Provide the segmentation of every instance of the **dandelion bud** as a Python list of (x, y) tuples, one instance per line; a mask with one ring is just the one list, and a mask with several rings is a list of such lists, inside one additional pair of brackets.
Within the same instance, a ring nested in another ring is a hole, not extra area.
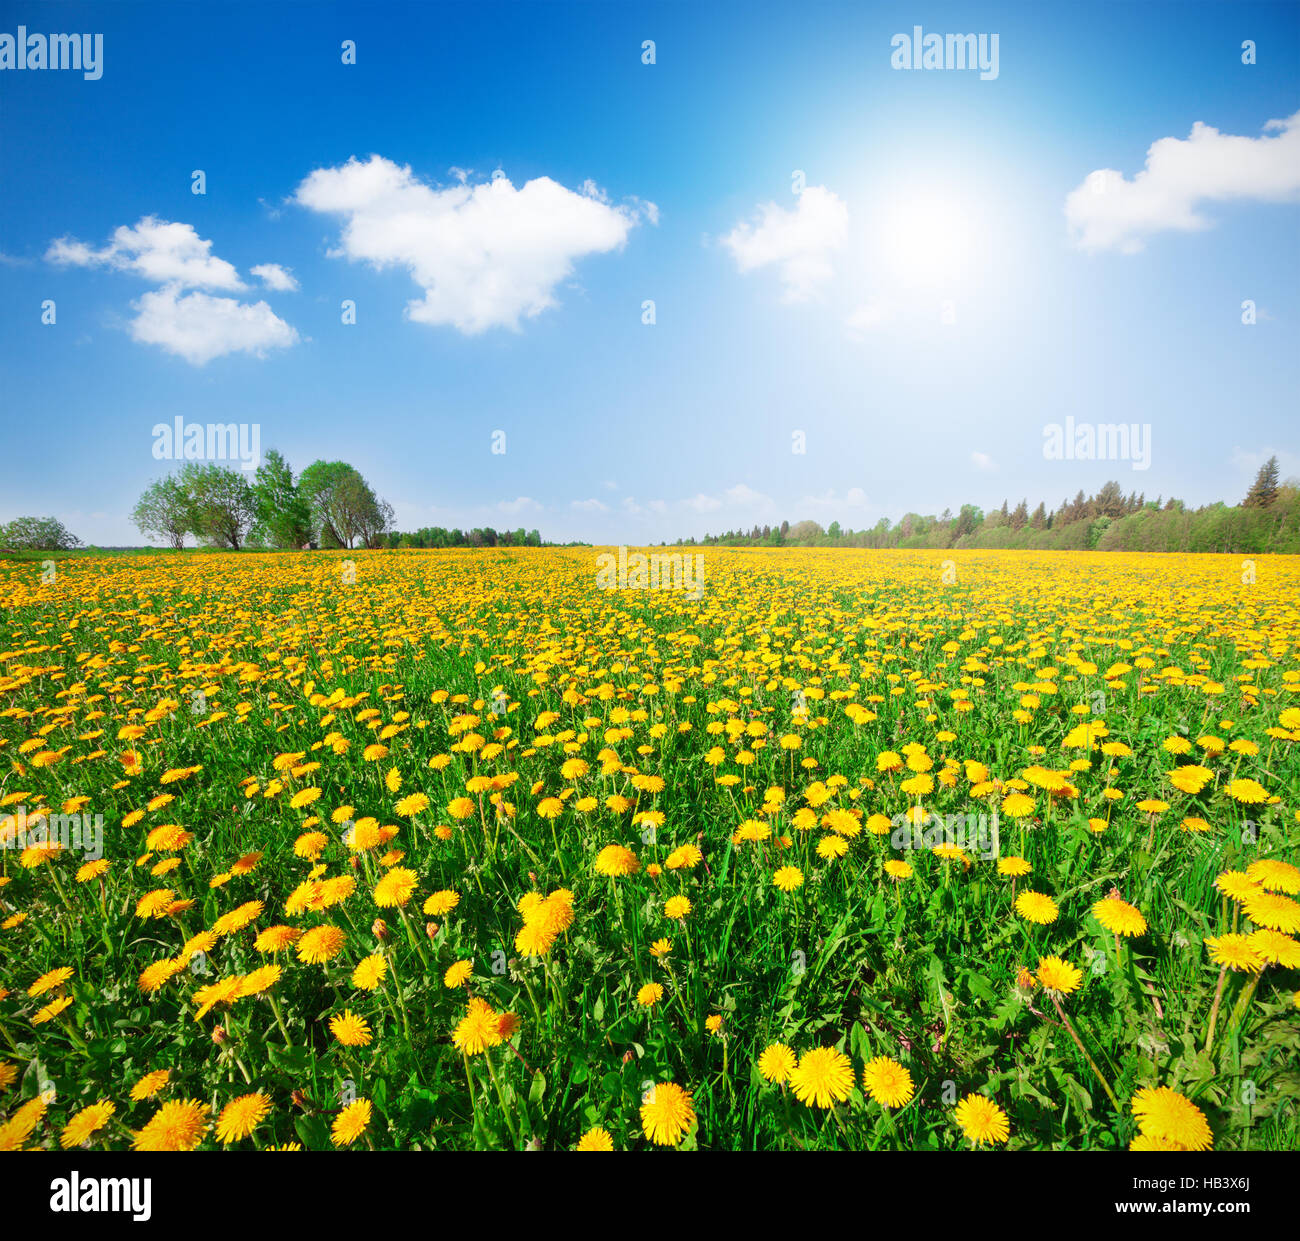
[(304, 1091), (300, 1089), (296, 1089), (292, 1092), (291, 1099), (291, 1103), (295, 1106), (303, 1110), (307, 1110), (308, 1106), (308, 1100)]
[(391, 942), (392, 938), (386, 923), (383, 919), (377, 918), (373, 923), (371, 929), (372, 933), (379, 942), (386, 945)]
[(211, 1036), (213, 1042), (219, 1046), (223, 1045), (229, 1041), (228, 1036), (223, 1026), (218, 1025), (213, 1028)]
[(431, 921), (426, 923), (425, 929), (427, 937), (431, 940), (435, 939), (440, 929), (439, 924)]

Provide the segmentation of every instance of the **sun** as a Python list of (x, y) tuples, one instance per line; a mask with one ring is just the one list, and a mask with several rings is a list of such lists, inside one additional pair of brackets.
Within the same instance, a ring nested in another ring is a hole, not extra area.
[(973, 212), (969, 207), (951, 199), (935, 197), (901, 198), (889, 203), (883, 215), (879, 240), (885, 265), (901, 288), (946, 288), (958, 283), (972, 267), (977, 234)]

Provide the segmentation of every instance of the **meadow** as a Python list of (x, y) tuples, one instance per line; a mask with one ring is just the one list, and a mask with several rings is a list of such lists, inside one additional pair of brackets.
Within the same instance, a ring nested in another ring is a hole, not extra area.
[(55, 566), (0, 560), (0, 1149), (1294, 1149), (1300, 1145), (1300, 858), (1300, 564), (1293, 558), (1069, 552), (707, 549), (702, 591), (598, 589), (596, 548), (67, 557)]

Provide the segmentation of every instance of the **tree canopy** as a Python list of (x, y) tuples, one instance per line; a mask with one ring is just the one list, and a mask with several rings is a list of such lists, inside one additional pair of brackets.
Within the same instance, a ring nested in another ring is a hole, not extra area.
[(244, 471), (212, 463), (188, 462), (178, 473), (156, 480), (141, 494), (131, 518), (147, 538), (160, 539), (176, 550), (182, 548), (187, 536), (194, 536), (202, 545), (238, 549), (245, 545), (298, 548), (314, 543), (322, 547), (380, 547), (393, 522), (393, 507), (378, 497), (356, 468), (345, 462), (314, 461), (297, 479), (283, 454), (271, 449), (250, 482)]
[(0, 523), (0, 546), (15, 550), (71, 550), (82, 545), (80, 539), (73, 535), (55, 517), (20, 517), (7, 524)]

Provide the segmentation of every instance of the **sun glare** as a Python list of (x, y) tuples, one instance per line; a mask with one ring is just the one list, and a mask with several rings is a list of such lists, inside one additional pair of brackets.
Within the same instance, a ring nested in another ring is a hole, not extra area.
[(949, 286), (962, 278), (972, 265), (975, 231), (972, 211), (962, 203), (936, 198), (903, 198), (891, 204), (884, 216), (879, 240), (886, 267), (902, 288)]

